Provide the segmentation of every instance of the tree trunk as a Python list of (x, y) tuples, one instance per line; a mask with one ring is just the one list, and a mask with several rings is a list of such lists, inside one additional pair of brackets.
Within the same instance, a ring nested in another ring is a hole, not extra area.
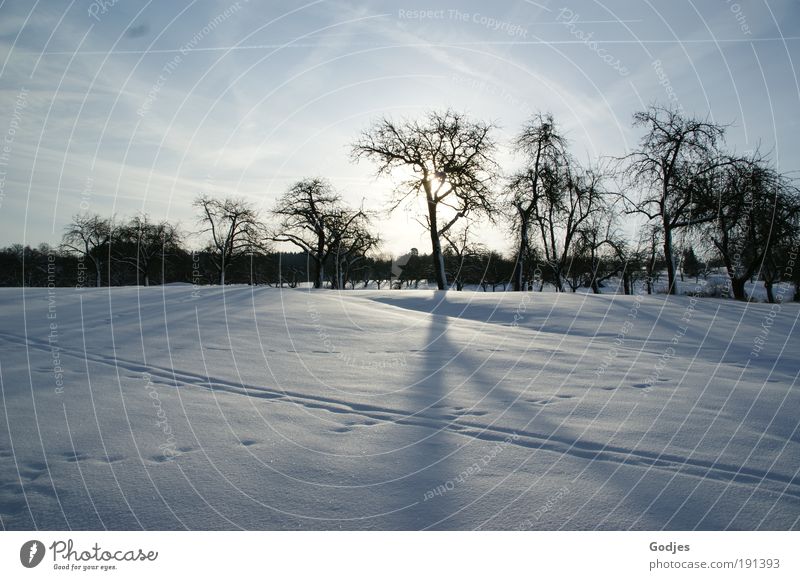
[(435, 202), (429, 200), (428, 203), (430, 234), (432, 249), (432, 259), (437, 286), (439, 290), (447, 290), (447, 282), (444, 262), (444, 258), (439, 237), (436, 210), (437, 210)]
[(222, 286), (226, 285), (225, 284), (225, 268), (221, 266), (219, 274), (219, 284)]
[(773, 288), (773, 282), (771, 281), (765, 281), (765, 287), (767, 295), (768, 302), (771, 304), (775, 304), (775, 298)]
[(514, 273), (513, 290), (518, 292), (524, 289), (523, 271), (524, 267), (524, 255), (528, 246), (528, 225), (524, 219), (521, 218), (520, 241)]
[(735, 300), (746, 301), (747, 299), (745, 288), (746, 278), (741, 278), (731, 277), (731, 286), (734, 296)]
[(556, 288), (557, 292), (564, 292), (564, 287), (562, 278), (560, 272), (556, 272), (555, 274)]
[(434, 253), (436, 257), (437, 269), (436, 276), (437, 286), (439, 290), (447, 290), (448, 286), (443, 253), (441, 248), (441, 244), (437, 237)]
[(315, 262), (315, 267), (314, 288), (319, 289), (323, 287), (324, 273), (324, 266), (321, 259), (317, 259)]
[(672, 232), (670, 227), (665, 222), (664, 233), (664, 241), (663, 246), (668, 278), (668, 294), (676, 294), (676, 280), (675, 265), (673, 260), (672, 247)]

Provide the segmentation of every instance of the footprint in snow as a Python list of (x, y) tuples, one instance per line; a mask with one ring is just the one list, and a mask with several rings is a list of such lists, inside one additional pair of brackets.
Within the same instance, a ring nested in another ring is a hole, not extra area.
[(29, 463), (24, 463), (19, 466), (19, 476), (29, 482), (34, 481), (47, 472), (47, 469), (45, 464), (41, 462), (27, 462)]
[(74, 462), (83, 461), (89, 459), (89, 455), (83, 452), (77, 451), (69, 451), (71, 452), (66, 452), (62, 454), (66, 461), (70, 462)]
[(544, 406), (549, 404), (553, 402), (551, 399), (537, 399), (533, 398), (535, 399), (527, 399), (527, 403), (528, 402), (535, 405)]

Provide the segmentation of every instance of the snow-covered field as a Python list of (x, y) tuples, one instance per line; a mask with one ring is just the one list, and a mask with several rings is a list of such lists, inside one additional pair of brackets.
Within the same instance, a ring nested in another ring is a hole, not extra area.
[(153, 288), (0, 290), (0, 372), (3, 412), (0, 429), (0, 518), (5, 529), (800, 529), (800, 354), (797, 304), (769, 305), (684, 297), (403, 291), (322, 291), (172, 286)]

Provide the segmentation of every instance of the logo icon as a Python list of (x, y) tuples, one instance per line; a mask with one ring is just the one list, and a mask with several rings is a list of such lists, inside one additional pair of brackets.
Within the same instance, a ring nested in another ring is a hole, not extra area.
[(30, 540), (23, 544), (20, 550), (20, 560), (23, 566), (27, 568), (33, 568), (40, 564), (45, 555), (45, 547), (43, 543), (37, 540)]

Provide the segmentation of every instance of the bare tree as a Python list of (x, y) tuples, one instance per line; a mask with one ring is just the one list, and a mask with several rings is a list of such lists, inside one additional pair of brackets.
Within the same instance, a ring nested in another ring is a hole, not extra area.
[(392, 203), (392, 210), (413, 197), (423, 194), (427, 210), (424, 223), (430, 234), (434, 274), (439, 290), (446, 290), (448, 286), (441, 240), (459, 220), (483, 215), (492, 216), (494, 209), (494, 195), (489, 184), (495, 178), (497, 166), (493, 158), (496, 146), (492, 136), (493, 125), (469, 120), (464, 114), (449, 110), (429, 112), (423, 120), (404, 120), (397, 122), (389, 118), (379, 119), (355, 141), (352, 147), (353, 160), (367, 159), (377, 163), (377, 175), (411, 175), (397, 186)]
[(552, 178), (567, 166), (567, 141), (556, 128), (552, 115), (538, 114), (526, 125), (516, 141), (516, 150), (522, 152), (527, 160), (525, 169), (513, 175), (508, 186), (507, 193), (513, 212), (512, 219), (518, 235), (518, 240), (513, 285), (514, 291), (522, 291), (526, 285), (524, 278), (525, 263), (531, 248), (531, 229), (537, 222), (541, 227), (545, 224), (547, 212), (542, 208), (546, 190)]
[(257, 211), (252, 204), (242, 199), (228, 197), (221, 199), (201, 194), (193, 204), (200, 212), (199, 222), (203, 227), (200, 233), (210, 235), (208, 249), (211, 261), (217, 272), (219, 284), (224, 285), (227, 270), (236, 260), (251, 253), (265, 248), (265, 232)]
[(668, 275), (668, 293), (675, 293), (676, 272), (673, 239), (676, 230), (704, 223), (714, 218), (695, 195), (698, 182), (717, 165), (719, 155), (717, 146), (724, 136), (724, 128), (719, 125), (685, 116), (675, 109), (652, 106), (645, 111), (634, 114), (634, 126), (644, 127), (647, 131), (641, 141), (639, 148), (620, 160), (625, 164), (624, 171), (630, 186), (642, 192), (638, 200), (623, 196), (628, 204), (627, 213), (641, 213), (651, 220), (658, 220), (662, 230), (663, 253)]
[(529, 216), (538, 233), (538, 241), (543, 251), (544, 260), (551, 272), (551, 278), (558, 292), (563, 291), (563, 277), (573, 256), (572, 251), (582, 229), (588, 221), (598, 212), (605, 212), (607, 208), (603, 202), (605, 194), (602, 188), (602, 176), (597, 172), (590, 170), (582, 170), (573, 161), (561, 166), (545, 167), (542, 172), (541, 191), (534, 204), (527, 207), (530, 211)]
[(347, 283), (355, 284), (355, 280), (350, 277), (360, 263), (365, 261), (369, 253), (378, 248), (380, 244), (380, 238), (370, 230), (370, 214), (361, 209), (354, 210), (342, 205), (334, 214), (329, 222), (330, 226), (330, 255), (334, 268), (334, 274), (331, 278), (331, 287), (337, 289), (343, 289)]
[(447, 243), (444, 253), (451, 265), (448, 275), (458, 291), (462, 291), (467, 281), (476, 275), (480, 278), (480, 269), (476, 267), (476, 256), (485, 251), (483, 245), (472, 241), (470, 234), (470, 224), (466, 224), (464, 227), (456, 228), (442, 235)]
[(715, 211), (713, 221), (706, 224), (704, 231), (721, 258), (729, 277), (732, 293), (737, 300), (746, 300), (745, 283), (761, 272), (765, 280), (769, 301), (774, 301), (772, 287), (775, 277), (774, 265), (780, 262), (779, 255), (784, 242), (796, 236), (800, 211), (798, 189), (788, 177), (777, 172), (767, 161), (757, 153), (749, 157), (731, 158), (715, 172), (716, 177), (709, 187)]
[(62, 247), (65, 251), (73, 253), (84, 259), (88, 260), (93, 264), (96, 274), (96, 286), (100, 287), (102, 283), (102, 274), (103, 264), (109, 259), (110, 245), (113, 229), (111, 220), (103, 218), (96, 214), (82, 214), (73, 216), (73, 221), (68, 225), (62, 239)]
[(625, 269), (626, 244), (622, 235), (617, 231), (616, 216), (612, 207), (603, 207), (602, 211), (593, 212), (590, 216), (579, 228), (575, 254), (585, 259), (587, 269), (586, 282), (595, 294), (599, 294), (602, 283), (620, 273)]
[(377, 246), (378, 238), (369, 231), (369, 216), (365, 211), (349, 209), (343, 202), (341, 196), (326, 179), (308, 178), (295, 183), (278, 201), (272, 213), (280, 219), (276, 233), (271, 236), (274, 241), (290, 243), (305, 251), (314, 264), (314, 288), (322, 288), (325, 277), (324, 270), (326, 261), (333, 257), (335, 272), (332, 287), (343, 288), (345, 274), (349, 268)]
[(662, 236), (663, 232), (658, 224), (648, 223), (640, 232), (638, 247), (634, 255), (635, 263), (641, 263), (644, 270), (644, 274), (645, 288), (648, 295), (652, 294), (655, 288), (655, 282), (657, 282), (660, 276), (659, 271), (661, 265), (661, 260), (659, 260), (659, 244), (663, 247), (662, 240)]
[(150, 286), (150, 276), (155, 265), (160, 258), (162, 269), (161, 283), (164, 283), (163, 268), (167, 256), (175, 254), (181, 246), (181, 236), (176, 227), (166, 221), (152, 223), (146, 213), (133, 218), (128, 222), (115, 229), (112, 248), (117, 260), (132, 265), (136, 270), (138, 285), (142, 279), (145, 286)]
[[(579, 167), (573, 162), (574, 167), (568, 172), (566, 187), (560, 199), (554, 200), (548, 209), (548, 227), (551, 267), (557, 287), (560, 291), (562, 274), (567, 269), (570, 252), (583, 231), (587, 231), (599, 214), (609, 214), (609, 207), (605, 202), (607, 196), (603, 187), (603, 175), (598, 171), (589, 169), (585, 170)], [(593, 244), (597, 250), (608, 242), (613, 225), (607, 221), (607, 227), (594, 229)], [(560, 232), (560, 239), (553, 233)]]

